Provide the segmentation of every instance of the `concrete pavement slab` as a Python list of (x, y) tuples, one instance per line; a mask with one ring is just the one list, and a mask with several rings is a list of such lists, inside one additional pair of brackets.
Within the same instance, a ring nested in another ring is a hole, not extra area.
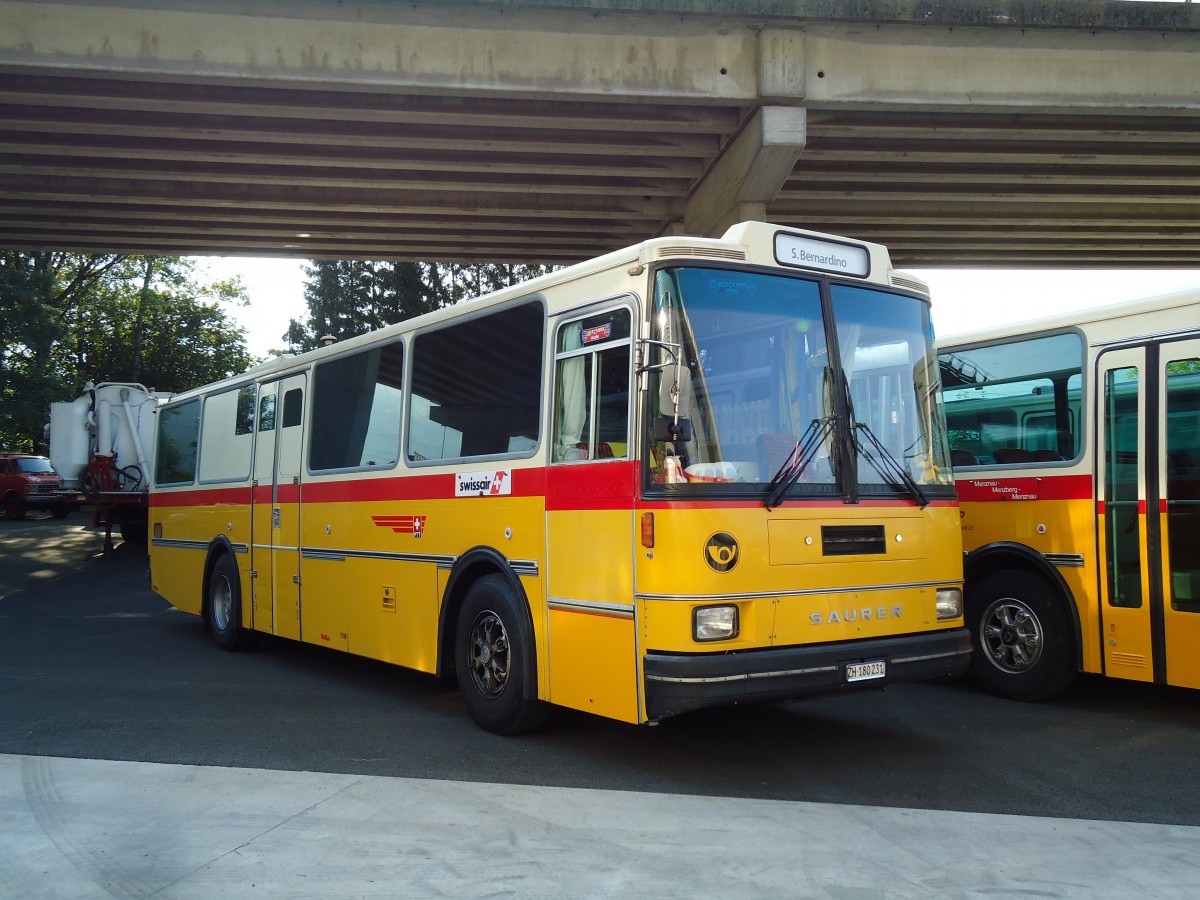
[(782, 897), (872, 900), (879, 898), (1035, 896), (1073, 898), (1192, 897), (1200, 880), (1200, 828), (887, 808), (317, 773), (0, 755), (0, 896), (17, 898), (406, 897), (637, 898)]

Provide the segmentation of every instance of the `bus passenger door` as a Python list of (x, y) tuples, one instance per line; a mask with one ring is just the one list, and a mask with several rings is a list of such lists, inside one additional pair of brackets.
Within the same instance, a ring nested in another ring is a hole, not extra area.
[(305, 428), (303, 424), (305, 375), (300, 374), (281, 379), (278, 384), (277, 443), (273, 504), (271, 510), (272, 558), (274, 606), (273, 610), (274, 634), (300, 640), (302, 627), (300, 568), (301, 462)]
[(1161, 559), (1154, 561), (1162, 573), (1165, 664), (1165, 677), (1168, 684), (1200, 689), (1200, 570), (1200, 340), (1164, 343), (1158, 349), (1160, 443), (1159, 520), (1162, 532)]
[(1154, 603), (1148, 560), (1147, 505), (1148, 465), (1147, 450), (1147, 388), (1146, 349), (1140, 348), (1103, 353), (1098, 357), (1095, 390), (1099, 406), (1097, 417), (1097, 491), (1100, 553), (1104, 563), (1100, 575), (1101, 618), (1105, 671), (1110, 676), (1141, 681), (1153, 681), (1155, 659), (1153, 633), (1156, 605), (1161, 626), (1161, 597)]
[(550, 698), (555, 703), (633, 723), (639, 720), (637, 637), (633, 591), (634, 503), (637, 468), (630, 449), (631, 370), (630, 311), (626, 306), (601, 310), (564, 323), (556, 331), (555, 399), (552, 457), (546, 480), (547, 632)]
[(277, 402), (278, 383), (260, 385), (258, 397), (257, 429), (253, 470), (251, 559), (252, 581), (252, 625), (257, 630), (270, 633), (274, 632), (273, 611), (273, 594), (274, 590), (272, 510), (274, 506)]

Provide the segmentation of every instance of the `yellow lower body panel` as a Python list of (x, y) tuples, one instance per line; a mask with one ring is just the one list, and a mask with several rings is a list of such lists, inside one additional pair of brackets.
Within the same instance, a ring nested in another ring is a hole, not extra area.
[(549, 637), (550, 700), (556, 704), (632, 723), (639, 722), (639, 679), (635, 627), (632, 615), (615, 616), (586, 610), (557, 608), (552, 605), (548, 613)]

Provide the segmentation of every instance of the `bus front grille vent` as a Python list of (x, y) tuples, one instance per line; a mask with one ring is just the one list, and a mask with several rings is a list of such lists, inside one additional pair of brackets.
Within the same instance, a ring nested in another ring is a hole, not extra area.
[(918, 279), (892, 271), (889, 277), (890, 283), (894, 286), (905, 288), (925, 294), (929, 294), (929, 289), (926, 283)]
[(886, 553), (886, 543), (883, 525), (871, 525), (869, 526), (821, 526), (822, 550), (824, 556), (841, 556)]
[(658, 258), (677, 257), (682, 256), (743, 261), (747, 258), (744, 251), (716, 248), (699, 248), (692, 246), (666, 246), (658, 249), (657, 254)]

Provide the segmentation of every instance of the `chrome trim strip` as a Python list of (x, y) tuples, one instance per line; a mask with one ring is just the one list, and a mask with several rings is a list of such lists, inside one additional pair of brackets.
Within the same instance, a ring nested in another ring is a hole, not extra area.
[(942, 581), (858, 586), (834, 588), (738, 593), (725, 594), (681, 595), (635, 593), (636, 600), (647, 600), (695, 602), (719, 602), (733, 600), (773, 599), (780, 598), (883, 591), (905, 589), (963, 586), (961, 581), (946, 580)]
[(539, 573), (539, 566), (537, 560), (508, 560), (509, 566), (518, 576), (527, 577), (537, 577)]
[[(441, 569), (451, 569), (460, 557), (447, 555), (401, 553), (397, 552), (358, 550), (342, 548), (321, 548), (307, 547), (301, 549), (301, 554), (304, 559), (335, 561), (344, 561), (349, 558), (383, 560), (432, 564)], [(509, 565), (517, 576), (537, 577), (539, 573), (539, 565), (537, 560), (508, 560)], [(265, 547), (264, 549), (296, 549), (292, 548)]]
[(1077, 567), (1082, 568), (1084, 565), (1084, 558), (1082, 554), (1066, 553), (1044, 553), (1042, 554), (1046, 561), (1057, 567)]
[(211, 542), (205, 541), (159, 538), (152, 538), (152, 545), (156, 547), (176, 549), (184, 549), (207, 550)]
[(635, 608), (633, 604), (621, 604), (608, 602), (592, 601), (558, 598), (548, 598), (548, 608), (552, 610), (601, 616), (629, 620), (634, 620)]
[(346, 555), (336, 552), (331, 551), (303, 550), (301, 554), (303, 559), (336, 561), (343, 562), (346, 560)]
[(933, 654), (929, 654), (902, 658), (898, 658), (888, 661), (895, 664), (902, 664), (949, 658), (964, 655), (969, 655), (972, 651), (968, 649)]
[(452, 566), (458, 557), (451, 556), (424, 554), (410, 554), (393, 552), (356, 550), (341, 548), (319, 548), (307, 547), (301, 549), (302, 557), (308, 559), (319, 559), (343, 561), (348, 558), (354, 558), (399, 561), (408, 562), (431, 563), (441, 566)]
[(769, 678), (814, 674), (840, 670), (838, 665), (825, 666), (760, 673), (746, 673), (728, 676), (710, 677), (673, 677), (650, 674), (646, 675), (646, 680), (664, 682), (684, 684), (701, 684), (724, 683)]

